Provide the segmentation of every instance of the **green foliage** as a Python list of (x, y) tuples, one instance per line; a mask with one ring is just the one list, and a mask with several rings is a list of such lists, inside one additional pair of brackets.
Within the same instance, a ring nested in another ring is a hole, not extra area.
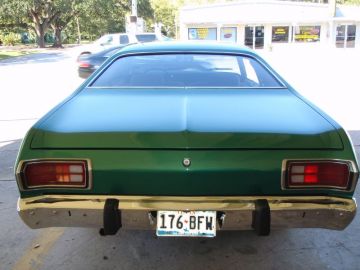
[[(95, 39), (106, 33), (123, 32), (125, 31), (125, 15), (130, 12), (130, 1), (126, 0), (87, 0), (81, 2), (77, 7), (79, 11), (80, 11), (78, 15), (81, 33), (83, 37), (90, 39)], [(72, 24), (72, 29), (76, 29), (76, 24), (74, 21)]]
[(16, 0), (0, 0), (0, 24), (4, 26), (9, 25), (24, 25), (27, 21), (27, 6), (25, 2), (26, 1)]
[[(125, 16), (130, 13), (130, 8), (131, 0), (83, 0), (81, 6), (82, 13), (79, 15), (82, 35), (93, 40), (106, 33), (119, 32), (125, 32)], [(143, 18), (146, 22), (148, 31), (154, 23), (163, 23), (162, 31), (166, 36), (175, 37), (176, 29), (176, 22), (178, 21), (179, 11), (183, 6), (190, 5), (200, 5), (228, 1), (230, 0), (138, 0), (138, 16)], [(336, 0), (339, 2), (346, 4), (356, 4), (360, 5), (360, 0)], [(76, 29), (74, 24), (68, 28)], [(75, 33), (74, 31), (70, 31), (71, 33)]]
[(4, 46), (13, 46), (17, 44), (21, 43), (21, 35), (19, 34), (13, 33), (9, 33), (0, 36), (0, 40), (1, 40)]
[(175, 24), (175, 20), (178, 13), (178, 11), (179, 7), (173, 2), (169, 0), (151, 0), (151, 4), (154, 11), (154, 19), (156, 23), (161, 23), (162, 25), (162, 30), (165, 35), (171, 37), (175, 37), (175, 31), (176, 33)]
[[(39, 36), (40, 29), (39, 24), (47, 22), (42, 29), (49, 34), (54, 34), (56, 29), (62, 33), (61, 36), (65, 37), (64, 42), (75, 42), (78, 38), (78, 25), (83, 39), (93, 40), (107, 33), (121, 32), (125, 32), (125, 17), (130, 14), (131, 0), (0, 0), (0, 31), (16, 33), (35, 33)], [(162, 30), (164, 34), (170, 37), (174, 37), (176, 32), (176, 22), (178, 21), (179, 11), (183, 6), (190, 5), (197, 5), (228, 1), (230, 0), (138, 0), (138, 16), (143, 18), (146, 23), (148, 31), (150, 31), (155, 22), (163, 25)], [(360, 0), (336, 0), (338, 4), (353, 4), (360, 5)], [(38, 23), (32, 14), (31, 10), (36, 11)], [(322, 0), (323, 4), (329, 0)], [(10, 41), (15, 39), (11, 36)], [(308, 0), (313, 2), (316, 0)]]
[(138, 16), (145, 19), (146, 20), (153, 20), (154, 18), (154, 10), (152, 4), (149, 0), (138, 0)]

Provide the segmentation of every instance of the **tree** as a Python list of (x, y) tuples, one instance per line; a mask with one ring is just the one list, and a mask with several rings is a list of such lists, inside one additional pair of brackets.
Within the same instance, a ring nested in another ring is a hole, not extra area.
[(60, 15), (60, 11), (56, 9), (55, 5), (53, 0), (34, 0), (29, 2), (28, 12), (29, 16), (32, 20), (32, 26), (36, 34), (37, 38), (38, 45), (41, 49), (45, 47), (45, 41), (44, 37), (46, 32), (55, 19)]
[(183, 6), (190, 5), (194, 5), (207, 4), (217, 2), (222, 2), (225, 0), (151, 0), (151, 5), (154, 11), (154, 19), (156, 23), (161, 23), (163, 27), (162, 28), (162, 32), (167, 36), (172, 37), (176, 37), (176, 26), (177, 28), (176, 22), (179, 15), (179, 11)]
[(6, 31), (11, 31), (12, 29), (21, 28), (27, 29), (29, 27), (26, 14), (27, 10), (20, 0), (0, 0), (0, 28)]
[(62, 47), (62, 32), (68, 25), (77, 15), (80, 11), (76, 9), (77, 1), (59, 0), (54, 2), (54, 7), (58, 12), (57, 14), (50, 24), (50, 25), (54, 32), (54, 38), (55, 36), (53, 47), (57, 47), (58, 48)]
[(154, 12), (153, 7), (150, 1), (148, 0), (138, 0), (138, 10), (137, 8), (138, 13), (138, 17), (140, 17), (144, 19), (147, 28), (149, 32), (149, 30), (154, 23)]
[[(130, 11), (130, 1), (126, 0), (87, 0), (81, 2), (77, 7), (80, 12), (78, 13), (79, 23), (81, 30), (82, 35), (88, 38), (93, 39), (102, 35), (106, 33), (123, 32), (125, 31), (125, 17)], [(75, 28), (74, 25), (71, 27)]]
[(154, 19), (156, 23), (162, 23), (163, 26), (162, 29), (163, 34), (170, 37), (175, 37), (175, 31), (176, 33), (175, 24), (175, 19), (178, 12), (179, 8), (174, 2), (167, 0), (151, 0), (151, 5), (154, 11)]
[(17, 0), (3, 0), (0, 7), (4, 10), (1, 13), (0, 20), (4, 22), (9, 25), (17, 25), (34, 31), (37, 38), (38, 46), (42, 48), (45, 47), (45, 39), (44, 41), (45, 34), (53, 20), (59, 15), (59, 11), (56, 10), (54, 4), (54, 0), (23, 0), (25, 1)]

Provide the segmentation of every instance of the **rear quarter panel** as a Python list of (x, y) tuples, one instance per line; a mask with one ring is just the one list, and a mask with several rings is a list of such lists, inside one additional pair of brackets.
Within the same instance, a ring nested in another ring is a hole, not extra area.
[[(25, 141), (17, 161), (17, 166), (21, 160), (47, 159), (91, 159), (92, 180), (91, 189), (86, 190), (66, 189), (54, 189), (20, 190), (21, 197), (26, 197), (47, 194), (83, 194), (150, 195), (205, 196), (236, 195), (244, 196), (255, 195), (330, 195), (351, 198), (354, 191), (341, 191), (325, 189), (307, 190), (282, 190), (281, 186), (282, 172), (282, 164), (285, 159), (340, 159), (356, 161), (351, 143), (347, 139), (345, 132), (340, 130), (344, 141), (344, 150), (213, 150), (160, 150), (152, 149), (146, 150), (94, 149), (90, 150), (84, 149), (73, 150), (69, 149), (30, 149), (30, 141), (29, 136)], [(184, 158), (191, 158), (191, 166), (185, 168), (182, 163)]]

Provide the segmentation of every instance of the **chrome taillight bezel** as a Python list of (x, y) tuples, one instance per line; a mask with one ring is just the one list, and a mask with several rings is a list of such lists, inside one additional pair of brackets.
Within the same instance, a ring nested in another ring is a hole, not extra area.
[[(281, 187), (282, 190), (317, 190), (321, 189), (341, 191), (348, 192), (353, 192), (355, 189), (359, 174), (356, 166), (354, 161), (349, 160), (333, 159), (285, 159), (282, 163)], [(290, 164), (305, 163), (305, 162), (310, 164), (313, 163), (338, 163), (347, 165), (349, 169), (349, 177), (348, 182), (346, 187), (339, 186), (321, 185), (288, 185), (288, 179)]]
[[(66, 158), (51, 158), (47, 159), (41, 159), (21, 160), (18, 164), (15, 175), (16, 175), (16, 180), (20, 191), (34, 190), (45, 189), (61, 189), (84, 190), (88, 190), (92, 188), (92, 168), (90, 159), (85, 159), (87, 158), (82, 159)], [(31, 164), (46, 163), (78, 163), (83, 161), (85, 168), (85, 184), (77, 185), (71, 184), (73, 185), (44, 185), (28, 186), (26, 183), (26, 177), (24, 173), (26, 166)]]

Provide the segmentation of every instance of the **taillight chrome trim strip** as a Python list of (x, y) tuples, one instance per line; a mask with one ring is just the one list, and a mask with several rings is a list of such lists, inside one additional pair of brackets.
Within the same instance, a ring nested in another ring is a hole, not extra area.
[[(282, 161), (281, 178), (281, 190), (310, 190), (311, 188), (318, 189), (323, 189), (340, 191), (347, 192), (352, 192), (355, 190), (356, 184), (358, 180), (359, 174), (357, 167), (354, 161), (350, 160), (334, 159), (319, 158), (317, 159), (312, 158), (310, 159), (285, 159)], [(288, 166), (287, 165), (289, 162), (294, 163), (302, 163), (306, 162), (311, 163), (320, 163), (324, 162), (325, 163), (329, 162), (333, 163), (346, 164), (349, 168), (350, 175), (349, 176), (348, 186), (345, 188), (335, 186), (321, 185), (297, 186), (292, 185), (291, 187), (286, 187), (286, 178)]]
[[(84, 190), (88, 190), (92, 189), (93, 182), (92, 179), (92, 167), (91, 160), (87, 158), (46, 158), (42, 159), (37, 159), (23, 160), (19, 161), (15, 174), (16, 180), (20, 191), (24, 191), (44, 189), (61, 189)], [(60, 163), (74, 163), (85, 162), (85, 172), (86, 180), (85, 185), (42, 185), (27, 187), (24, 184), (25, 179), (22, 177), (24, 176), (23, 172), (27, 165), (39, 163), (53, 163), (51, 162)]]

